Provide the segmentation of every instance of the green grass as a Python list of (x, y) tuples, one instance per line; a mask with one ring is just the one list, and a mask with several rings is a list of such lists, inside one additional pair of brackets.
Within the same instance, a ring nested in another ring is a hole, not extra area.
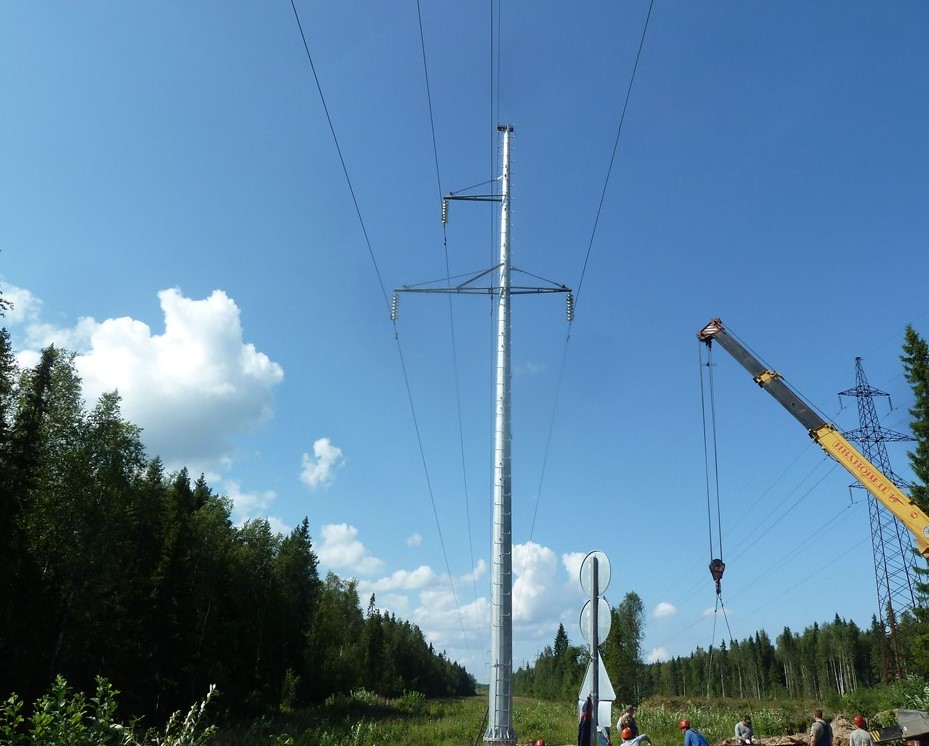
[[(222, 714), (221, 695), (215, 704), (211, 702), (216, 692), (211, 688), (209, 695), (186, 713), (177, 712), (163, 728), (140, 731), (138, 724), (123, 726), (115, 719), (117, 691), (101, 678), (94, 696), (73, 691), (60, 676), (47, 694), (29, 708), (14, 695), (0, 704), (0, 746), (111, 746), (257, 746), (264, 743), (273, 746), (398, 746), (465, 746), (482, 744), (486, 725), (487, 696), (432, 701), (415, 692), (389, 700), (362, 690), (329, 698), (325, 703), (247, 722), (233, 721), (234, 712)], [(678, 722), (685, 717), (713, 744), (732, 737), (734, 724), (745, 713), (751, 714), (758, 737), (806, 734), (814, 702), (789, 700), (667, 699), (639, 702), (637, 715), (640, 731), (649, 734), (655, 746), (682, 746)], [(861, 691), (825, 702), (826, 716), (863, 714), (873, 727), (894, 722), (892, 710), (898, 706), (925, 710), (929, 704), (929, 684), (915, 677), (888, 687)], [(577, 743), (577, 702), (514, 698), (514, 721), (518, 745), (541, 739), (551, 746)], [(619, 714), (618, 706), (613, 713), (613, 723)]]
[[(483, 743), (487, 702), (486, 696), (436, 701), (417, 700), (412, 703), (402, 700), (386, 701), (365, 693), (356, 694), (328, 701), (326, 705), (243, 725), (221, 728), (215, 743), (224, 746), (244, 746), (248, 744), (290, 744), (294, 746), (362, 746), (415, 744), (419, 746), (463, 746)], [(713, 743), (731, 737), (735, 723), (745, 711), (752, 715), (757, 734), (766, 736), (805, 733), (809, 726), (811, 705), (804, 703), (787, 703), (732, 701), (668, 700), (641, 704), (636, 715), (641, 731), (649, 734), (655, 746), (678, 746), (682, 737), (677, 723), (685, 717)], [(514, 701), (514, 725), (520, 745), (541, 738), (550, 746), (577, 743), (577, 701), (553, 702), (518, 697)], [(613, 725), (620, 709), (614, 708)]]

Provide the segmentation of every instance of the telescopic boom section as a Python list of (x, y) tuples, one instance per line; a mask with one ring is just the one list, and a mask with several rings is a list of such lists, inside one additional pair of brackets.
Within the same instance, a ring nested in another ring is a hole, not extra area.
[(850, 472), (869, 492), (901, 521), (913, 535), (919, 552), (929, 559), (929, 517), (903, 492), (848, 441), (844, 438), (833, 424), (828, 423), (802, 401), (798, 395), (783, 381), (780, 374), (767, 368), (726, 331), (720, 319), (714, 319), (697, 333), (698, 339), (709, 347), (715, 341), (735, 358), (753, 377), (756, 383), (767, 391), (805, 427), (812, 438), (831, 456)]

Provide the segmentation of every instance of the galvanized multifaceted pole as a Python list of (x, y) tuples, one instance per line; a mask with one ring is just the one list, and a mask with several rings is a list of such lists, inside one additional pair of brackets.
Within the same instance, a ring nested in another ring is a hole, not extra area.
[(512, 699), (512, 520), (510, 362), (510, 279), (511, 271), (509, 247), (510, 230), (509, 223), (509, 144), (513, 125), (497, 125), (503, 137), (503, 170), (501, 180), (501, 205), (497, 316), (497, 343), (495, 389), (494, 474), (492, 555), (491, 648), (488, 726), (483, 739), (488, 744), (515, 744), (516, 736), (513, 724)]
[[(501, 206), (499, 264), (453, 286), (448, 284), (449, 278), (444, 278), (445, 287), (435, 287), (428, 283), (395, 289), (389, 314), (394, 322), (398, 317), (400, 293), (442, 293), (492, 295), (497, 297), (497, 333), (495, 401), (495, 428), (493, 461), (494, 481), (492, 542), (491, 635), (488, 727), (484, 736), (485, 743), (502, 746), (515, 746), (516, 736), (513, 726), (512, 687), (513, 632), (512, 627), (512, 528), (510, 363), (510, 301), (513, 294), (566, 293), (566, 316), (570, 323), (574, 317), (574, 301), (571, 289), (564, 285), (551, 283), (543, 286), (511, 285), (510, 228), (510, 141), (514, 125), (502, 124), (497, 127), (502, 136), (502, 159), (501, 194), (478, 195), (452, 192), (442, 199), (442, 223), (448, 220), (448, 203), (455, 200), (500, 202)], [(496, 277), (489, 287), (482, 284), (490, 276)]]

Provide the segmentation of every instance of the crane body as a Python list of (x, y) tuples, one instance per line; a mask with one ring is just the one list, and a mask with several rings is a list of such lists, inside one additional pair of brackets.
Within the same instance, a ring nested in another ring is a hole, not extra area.
[(827, 422), (809, 406), (788, 386), (779, 373), (768, 368), (731, 335), (727, 332), (720, 319), (714, 319), (697, 333), (698, 339), (709, 347), (715, 341), (735, 358), (753, 377), (757, 384), (766, 390), (806, 428), (811, 438), (850, 473), (855, 479), (900, 520), (913, 535), (917, 550), (929, 560), (929, 518), (916, 503), (875, 466), (846, 439), (833, 424)]

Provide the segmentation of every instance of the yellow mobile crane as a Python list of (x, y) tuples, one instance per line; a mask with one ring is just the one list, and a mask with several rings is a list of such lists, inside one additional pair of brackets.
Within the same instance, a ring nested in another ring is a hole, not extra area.
[(929, 517), (903, 492), (848, 441), (841, 434), (833, 424), (828, 423), (802, 401), (800, 397), (783, 381), (780, 374), (767, 368), (727, 332), (720, 319), (715, 318), (697, 333), (698, 339), (709, 347), (715, 341), (735, 358), (753, 377), (756, 383), (767, 391), (805, 427), (813, 440), (852, 474), (874, 497), (897, 517), (913, 535), (918, 551), (929, 560)]

